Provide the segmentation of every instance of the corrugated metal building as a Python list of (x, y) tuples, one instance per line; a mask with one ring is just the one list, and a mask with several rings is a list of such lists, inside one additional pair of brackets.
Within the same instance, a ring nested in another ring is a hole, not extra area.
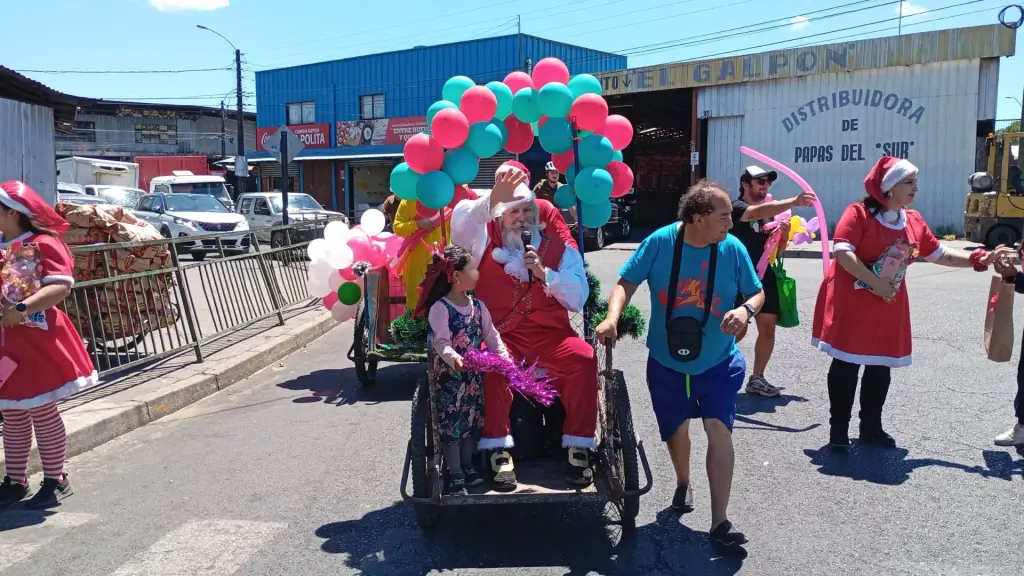
[[(280, 169), (263, 150), (265, 139), (283, 124), (288, 124), (307, 146), (290, 169), (292, 189), (310, 193), (323, 205), (355, 214), (384, 200), (389, 192), (388, 179), (392, 168), (400, 159), (403, 142), (425, 128), (425, 114), (430, 105), (439, 100), (444, 82), (454, 75), (467, 75), (479, 84), (503, 79), (507, 74), (550, 56), (562, 59), (574, 74), (622, 69), (628, 64), (625, 57), (520, 34), (404, 50), (266, 71), (256, 72), (257, 118), (257, 153), (248, 155), (251, 162), (260, 164), (262, 189), (280, 187)], [(481, 179), (493, 167), (505, 159), (497, 157), (481, 168)], [(544, 164), (538, 148), (523, 157)]]
[(55, 147), (55, 131), (70, 131), (73, 125), (76, 109), (76, 102), (74, 98), (58, 92), (0, 65), (0, 146), (0, 181), (22, 180), (53, 205), (57, 198), (57, 181)]
[[(908, 158), (921, 168), (920, 189), (915, 205), (934, 229), (961, 230), (968, 176), (977, 169), (976, 157), (986, 134), (994, 130), (1000, 57), (1014, 55), (1016, 32), (998, 24), (775, 51), (753, 55), (667, 65), (602, 75), (610, 105), (625, 107), (620, 113), (633, 118), (629, 103), (645, 92), (665, 92), (666, 98), (693, 103), (685, 110), (690, 116), (680, 150), (692, 152), (684, 183), (669, 191), (656, 183), (662, 180), (637, 173), (637, 214), (644, 214), (643, 203), (661, 207), (675, 201), (684, 186), (704, 176), (737, 191), (740, 171), (754, 161), (738, 152), (743, 144), (791, 166), (815, 188), (833, 226), (847, 205), (864, 195), (863, 178), (879, 155), (888, 154)], [(797, 193), (795, 184), (782, 177), (771, 190), (777, 198)], [(633, 157), (634, 165), (643, 164), (643, 138)], [(640, 133), (644, 130), (642, 121), (633, 120)]]

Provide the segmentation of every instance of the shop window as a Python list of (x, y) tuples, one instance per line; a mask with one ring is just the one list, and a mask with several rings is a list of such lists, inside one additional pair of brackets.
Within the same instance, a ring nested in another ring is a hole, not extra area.
[(374, 95), (364, 95), (360, 97), (360, 120), (366, 120), (381, 119), (385, 118), (385, 99), (384, 94), (376, 94)]
[(299, 103), (290, 103), (286, 104), (287, 118), (287, 125), (311, 124), (315, 122), (315, 102), (301, 102)]

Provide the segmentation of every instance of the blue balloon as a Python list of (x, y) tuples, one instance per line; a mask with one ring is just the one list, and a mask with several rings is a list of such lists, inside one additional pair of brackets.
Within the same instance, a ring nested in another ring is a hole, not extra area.
[(514, 95), (509, 87), (502, 82), (497, 81), (493, 81), (484, 85), (495, 95), (497, 102), (497, 109), (495, 117), (502, 121), (512, 113), (513, 99)]
[(502, 134), (502, 148), (507, 143), (508, 137), (508, 130), (503, 121), (497, 118), (491, 119), (491, 124), (492, 124), (498, 127)]
[(605, 137), (597, 134), (593, 134), (584, 138), (580, 143), (578, 147), (579, 158), (581, 165), (585, 167), (604, 168), (613, 160), (615, 151), (611, 142)]
[(495, 155), (501, 149), (504, 144), (503, 134), (499, 128), (489, 120), (486, 122), (478, 122), (471, 125), (468, 137), (463, 146), (479, 158), (488, 158)]
[(553, 199), (553, 204), (560, 209), (566, 209), (576, 205), (576, 196), (573, 187), (570, 185), (563, 185), (557, 189)]
[(568, 86), (572, 92), (574, 99), (586, 93), (593, 93), (598, 95), (602, 95), (602, 85), (600, 80), (589, 74), (579, 74), (570, 79)]
[(471, 152), (463, 148), (457, 148), (446, 151), (445, 157), (442, 169), (452, 179), (453, 183), (457, 185), (468, 184), (477, 178), (479, 170), (479, 159)]
[(539, 110), (537, 100), (538, 96), (538, 92), (532, 88), (527, 87), (519, 90), (515, 95), (513, 99), (512, 110), (516, 118), (525, 123), (532, 123), (537, 121), (541, 118), (542, 114)]
[(398, 197), (404, 200), (416, 200), (417, 196), (417, 189), (421, 176), (417, 173), (406, 163), (402, 162), (393, 168), (390, 178), (390, 188)]
[(607, 200), (599, 204), (582, 204), (582, 208), (580, 216), (584, 227), (589, 228), (599, 228), (605, 225), (610, 220), (612, 213), (611, 201)]
[(565, 174), (566, 178), (566, 182), (570, 185), (573, 185), (576, 177), (576, 170), (575, 163), (571, 163), (567, 169)]
[(424, 206), (431, 209), (441, 209), (448, 205), (454, 197), (455, 189), (455, 185), (450, 176), (442, 171), (431, 171), (421, 176), (417, 185), (417, 194), (419, 202)]
[(572, 148), (572, 130), (570, 122), (563, 118), (549, 118), (540, 128), (540, 143), (544, 150), (551, 154), (559, 154), (567, 152)]
[(613, 161), (617, 161), (622, 162), (623, 160), (623, 155), (621, 151), (615, 151), (613, 155)]
[(464, 76), (454, 76), (445, 82), (442, 91), (442, 96), (444, 100), (451, 102), (457, 105), (459, 104), (462, 96), (467, 90), (475, 85), (473, 80)]
[(580, 201), (585, 205), (599, 205), (609, 200), (614, 187), (614, 183), (611, 174), (603, 169), (590, 167), (582, 169), (576, 177), (573, 186)]
[(446, 100), (442, 100), (436, 102), (429, 107), (426, 116), (426, 126), (429, 128), (435, 115), (442, 109), (451, 108), (458, 108), (457, 105), (452, 102)]
[(556, 82), (552, 82), (543, 86), (538, 92), (537, 103), (538, 108), (542, 114), (551, 118), (563, 118), (569, 114), (574, 100), (572, 92), (566, 85)]

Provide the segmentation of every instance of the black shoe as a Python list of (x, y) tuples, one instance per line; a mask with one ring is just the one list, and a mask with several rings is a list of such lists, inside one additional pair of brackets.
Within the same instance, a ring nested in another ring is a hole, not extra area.
[(49, 478), (44, 479), (38, 492), (26, 503), (26, 507), (30, 509), (44, 509), (53, 507), (59, 504), (60, 501), (73, 494), (73, 489), (68, 479), (67, 474), (63, 474), (61, 480)]
[(865, 443), (887, 448), (895, 448), (897, 444), (894, 438), (888, 434), (879, 426), (866, 429), (862, 427), (860, 435), (860, 441)]
[(514, 469), (514, 463), (512, 457), (507, 451), (502, 450), (491, 452), (489, 458), (490, 468), (492, 477), (493, 489), (500, 492), (508, 492), (516, 490), (517, 486), (517, 481)]
[(839, 450), (845, 450), (850, 448), (851, 444), (848, 432), (846, 429), (840, 429), (833, 427), (830, 431), (830, 435), (829, 446), (834, 449)]
[(446, 491), (448, 495), (467, 495), (466, 484), (464, 476), (458, 475), (450, 478), (446, 487)]
[(593, 480), (593, 471), (590, 465), (590, 458), (589, 453), (586, 449), (576, 448), (568, 448), (566, 451), (567, 456), (566, 471), (566, 481), (571, 484), (582, 487), (589, 486)]
[(31, 494), (31, 489), (26, 485), (19, 484), (12, 481), (10, 477), (5, 476), (0, 487), (0, 508), (8, 506), (21, 501), (26, 498)]
[(474, 468), (469, 469), (464, 471), (465, 479), (465, 483), (466, 487), (473, 487), (478, 486), (484, 483), (484, 479), (482, 475)]
[(685, 484), (683, 485), (678, 485), (675, 491), (671, 506), (673, 509), (681, 514), (685, 514), (694, 511), (694, 498), (692, 488)]
[(716, 527), (710, 531), (710, 536), (714, 542), (726, 546), (740, 545), (749, 542), (744, 534), (740, 532), (734, 531), (733, 526), (730, 521), (725, 520)]

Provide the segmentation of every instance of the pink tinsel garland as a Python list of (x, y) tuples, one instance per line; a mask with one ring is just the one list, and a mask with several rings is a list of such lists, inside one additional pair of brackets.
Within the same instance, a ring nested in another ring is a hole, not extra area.
[(557, 394), (551, 385), (552, 378), (537, 375), (537, 363), (527, 366), (524, 360), (518, 364), (491, 351), (469, 349), (463, 356), (464, 368), (469, 371), (487, 372), (500, 374), (506, 378), (510, 389), (518, 392), (527, 398), (536, 401), (545, 406), (550, 406)]

